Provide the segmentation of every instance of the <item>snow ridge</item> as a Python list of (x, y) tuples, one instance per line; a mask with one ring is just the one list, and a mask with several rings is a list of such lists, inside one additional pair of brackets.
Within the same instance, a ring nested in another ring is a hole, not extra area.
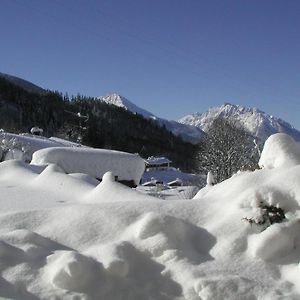
[(203, 113), (199, 113), (199, 112), (188, 115), (177, 121), (181, 123), (195, 126), (203, 130), (203, 131), (207, 131), (209, 127), (216, 118), (221, 117), (227, 119), (231, 119), (237, 121), (248, 131), (254, 136), (255, 136), (263, 141), (267, 139), (271, 135), (277, 133), (285, 133), (291, 136), (298, 141), (300, 140), (300, 132), (293, 127), (288, 123), (279, 118), (275, 117), (264, 112), (256, 108), (248, 108), (243, 106), (230, 104), (231, 103), (225, 103), (218, 107), (214, 107), (210, 108), (207, 112)]
[(151, 118), (156, 119), (156, 116), (144, 109), (140, 108), (130, 101), (124, 97), (118, 94), (114, 93), (101, 97), (96, 98), (98, 99), (108, 104), (109, 104), (124, 108), (124, 109), (134, 113), (138, 113), (138, 114), (142, 115), (147, 118)]

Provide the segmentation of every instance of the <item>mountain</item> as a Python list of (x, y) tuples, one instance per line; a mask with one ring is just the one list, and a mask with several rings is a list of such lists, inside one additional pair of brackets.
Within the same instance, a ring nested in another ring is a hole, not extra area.
[(14, 84), (24, 89), (28, 92), (38, 93), (42, 93), (46, 91), (42, 88), (30, 82), (25, 80), (18, 77), (17, 77), (3, 73), (0, 72), (0, 77), (2, 77)]
[(106, 96), (98, 97), (97, 99), (106, 103), (109, 104), (124, 108), (124, 109), (129, 111), (133, 113), (136, 113), (141, 115), (147, 119), (151, 119), (158, 123), (162, 127), (164, 126), (170, 131), (177, 136), (179, 136), (184, 140), (189, 142), (196, 143), (203, 137), (204, 132), (199, 128), (195, 126), (192, 126), (188, 124), (182, 124), (178, 122), (174, 121), (170, 121), (156, 116), (150, 112), (139, 107), (124, 97), (118, 94), (114, 93)]
[(187, 125), (195, 126), (205, 131), (207, 131), (209, 127), (216, 118), (220, 117), (237, 121), (245, 129), (254, 136), (263, 141), (267, 139), (272, 134), (280, 132), (288, 134), (298, 141), (300, 141), (300, 131), (297, 130), (288, 123), (278, 118), (268, 114), (256, 108), (248, 108), (243, 106), (230, 104), (231, 103), (226, 103), (221, 106), (210, 108), (206, 113), (195, 113), (182, 118), (177, 122)]
[(98, 97), (98, 99), (108, 104), (109, 104), (124, 108), (124, 109), (134, 113), (137, 113), (145, 117), (145, 118), (149, 118), (156, 119), (156, 116), (149, 112), (137, 106), (124, 97), (115, 93), (100, 97)]
[[(140, 153), (142, 157), (157, 156), (166, 156), (173, 162), (174, 166), (181, 168), (183, 171), (190, 172), (193, 170), (196, 147), (189, 143), (184, 142), (181, 138), (177, 137), (164, 127), (159, 126), (157, 123), (138, 114), (134, 114), (117, 106), (111, 105), (93, 98), (80, 95), (72, 96), (71, 101), (63, 96), (58, 92), (53, 92), (46, 90), (42, 93), (29, 92), (6, 78), (0, 75), (0, 128), (6, 132), (17, 133), (23, 132), (24, 133), (29, 132), (32, 127), (36, 126), (43, 129), (45, 136), (53, 136), (77, 142), (80, 141), (85, 145), (98, 148), (118, 150), (133, 153)], [(80, 118), (80, 115), (90, 115), (88, 120)]]

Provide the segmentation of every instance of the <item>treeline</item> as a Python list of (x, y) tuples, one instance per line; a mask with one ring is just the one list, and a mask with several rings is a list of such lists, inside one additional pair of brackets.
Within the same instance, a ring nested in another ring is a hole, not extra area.
[[(151, 155), (164, 155), (171, 159), (175, 165), (187, 171), (192, 170), (194, 166), (194, 160), (196, 149), (195, 145), (185, 142), (180, 138), (175, 136), (165, 128), (160, 126), (153, 120), (146, 119), (140, 115), (129, 112), (122, 108), (107, 104), (96, 99), (79, 95), (70, 97), (57, 92), (47, 91), (39, 93), (34, 93), (27, 91), (4, 78), (0, 78), (0, 127), (7, 131), (16, 133), (23, 132), (29, 132), (30, 128), (34, 126), (40, 127), (44, 130), (45, 136), (57, 136), (71, 140), (76, 142), (81, 137), (82, 143), (94, 147), (119, 150), (134, 153), (138, 153), (143, 157), (147, 157)], [(83, 118), (79, 116), (86, 116), (89, 118)]]

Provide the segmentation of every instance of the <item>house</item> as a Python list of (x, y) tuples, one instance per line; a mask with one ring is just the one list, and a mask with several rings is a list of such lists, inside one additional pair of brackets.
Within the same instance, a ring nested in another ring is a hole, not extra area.
[(147, 159), (143, 160), (145, 161), (146, 170), (166, 170), (170, 168), (172, 163), (168, 158), (164, 157), (154, 157), (152, 156)]

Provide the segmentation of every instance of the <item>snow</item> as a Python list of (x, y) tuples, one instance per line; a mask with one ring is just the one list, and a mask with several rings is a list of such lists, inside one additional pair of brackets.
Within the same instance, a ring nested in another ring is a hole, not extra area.
[(156, 116), (150, 112), (139, 107), (124, 97), (115, 93), (107, 95), (98, 97), (97, 99), (111, 105), (115, 105), (115, 106), (124, 108), (126, 110), (135, 114), (141, 114), (144, 118), (154, 120), (161, 127), (165, 126), (167, 130), (171, 131), (174, 135), (179, 136), (186, 141), (194, 143), (198, 143), (201, 138), (202, 138), (204, 134), (202, 130), (194, 126), (184, 124), (174, 121), (170, 121)]
[(185, 185), (198, 185), (203, 186), (205, 180), (200, 176), (195, 174), (182, 172), (181, 170), (171, 167), (169, 167), (169, 168), (161, 170), (151, 169), (146, 169), (142, 177), (142, 183), (149, 182), (153, 180), (156, 180), (163, 183), (163, 184), (167, 184), (177, 179), (180, 179), (184, 184)]
[(263, 151), (262, 150), (261, 157), (259, 163), (259, 167), (270, 168), (288, 167), (300, 164), (300, 145), (294, 141), (294, 139), (288, 135), (283, 133), (279, 133), (271, 136), (266, 140)]
[(215, 180), (213, 175), (212, 172), (209, 171), (207, 175), (207, 185), (210, 186), (215, 184)]
[(140, 108), (130, 101), (124, 97), (118, 94), (114, 93), (103, 96), (98, 97), (99, 100), (104, 102), (108, 104), (115, 105), (115, 106), (123, 108), (131, 112), (140, 114), (146, 118), (152, 118), (152, 117), (156, 118), (152, 113), (141, 108)]
[(165, 157), (153, 157), (153, 156), (146, 159), (145, 158), (145, 163), (150, 166), (152, 165), (156, 165), (169, 164), (171, 163), (171, 161)]
[(53, 147), (64, 147), (62, 146), (71, 147), (78, 147), (82, 145), (59, 138), (54, 137), (48, 138), (41, 136), (23, 133), (21, 134), (16, 134), (0, 131), (0, 159), (5, 160), (16, 159), (20, 159), (26, 161), (31, 161), (33, 153), (38, 150), (41, 149)]
[[(65, 173), (62, 167), (55, 164), (43, 165), (27, 164), (21, 161), (11, 160), (0, 163), (0, 299), (105, 299), (209, 300), (239, 299), (260, 300), (299, 299), (300, 225), (300, 166), (294, 160), (276, 167), (238, 173), (231, 178), (218, 184), (205, 186), (192, 200), (183, 199), (179, 196), (171, 201), (158, 199), (138, 192), (114, 181), (114, 173), (109, 172), (104, 174), (102, 182), (98, 183), (92, 176), (81, 172)], [(257, 220), (261, 214), (261, 203), (283, 208), (286, 218), (280, 223), (260, 225), (246, 221), (252, 219)], [(75, 162), (72, 151), (62, 151), (57, 157)], [(93, 152), (79, 150), (82, 155)], [(264, 159), (269, 159), (273, 153), (266, 154)], [(287, 149), (281, 156), (289, 154)]]
[[(4, 160), (13, 159), (20, 159), (24, 157), (24, 160), (28, 160), (30, 161), (32, 154), (36, 151), (40, 149), (51, 147), (55, 147), (62, 146), (62, 144), (44, 137), (28, 134), (15, 134), (4, 132), (0, 132), (1, 148), (9, 148), (9, 152)], [(7, 144), (11, 144), (15, 147), (12, 147)]]
[(207, 112), (201, 113), (194, 113), (181, 118), (178, 122), (187, 125), (195, 126), (201, 129), (206, 133), (214, 120), (219, 117), (223, 118), (227, 120), (232, 120), (243, 127), (244, 129), (255, 137), (257, 137), (259, 141), (264, 141), (273, 134), (278, 133), (284, 133), (288, 134), (298, 141), (300, 140), (300, 132), (294, 128), (288, 123), (280, 119), (270, 115), (256, 108), (249, 108), (239, 105), (237, 105), (226, 103), (218, 107), (212, 107)]
[(124, 152), (103, 149), (83, 148), (73, 148), (57, 147), (55, 148), (49, 148), (36, 151), (33, 155), (31, 164), (36, 165), (55, 164), (62, 168), (67, 173), (84, 173), (96, 178), (101, 179), (106, 172), (112, 172), (114, 176), (118, 176), (118, 180), (132, 180), (138, 185), (145, 168), (144, 161), (136, 154), (132, 154)]
[(285, 224), (274, 224), (262, 232), (258, 235), (250, 236), (248, 241), (249, 245), (249, 251), (252, 256), (266, 260), (277, 259), (275, 258), (283, 256), (288, 253), (291, 253), (295, 246), (295, 237), (290, 227)]

